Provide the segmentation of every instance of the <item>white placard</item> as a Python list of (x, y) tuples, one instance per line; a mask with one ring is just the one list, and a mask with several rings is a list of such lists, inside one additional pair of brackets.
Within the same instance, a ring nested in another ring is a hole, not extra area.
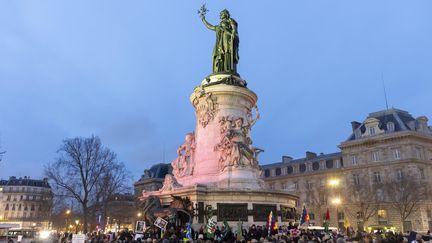
[(135, 234), (134, 240), (138, 240), (138, 238), (142, 238), (145, 236), (142, 234)]
[(85, 238), (86, 240), (85, 234), (73, 234), (72, 237), (72, 243), (85, 243)]

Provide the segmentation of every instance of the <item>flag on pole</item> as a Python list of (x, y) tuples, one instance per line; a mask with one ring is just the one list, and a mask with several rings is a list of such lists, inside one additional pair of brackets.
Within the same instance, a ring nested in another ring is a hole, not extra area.
[(206, 229), (207, 237), (208, 239), (212, 239), (214, 238), (214, 234), (216, 229), (216, 224), (218, 223), (214, 221), (213, 218), (209, 218), (207, 222)]
[(273, 213), (272, 210), (269, 214), (267, 223), (268, 225), (268, 238), (270, 239), (271, 234), (274, 227), (275, 222), (275, 218)]
[(243, 233), (243, 223), (242, 221), (238, 221), (237, 226), (237, 235), (236, 239), (239, 241), (240, 241), (244, 240)]
[(309, 215), (305, 206), (304, 204), (303, 212), (300, 220), (300, 225), (303, 225), (304, 223), (309, 221)]
[(330, 217), (329, 209), (327, 208), (326, 216), (325, 217), (324, 228), (325, 232), (328, 232)]
[(188, 239), (192, 239), (192, 236), (191, 223), (188, 223), (187, 227), (186, 238)]

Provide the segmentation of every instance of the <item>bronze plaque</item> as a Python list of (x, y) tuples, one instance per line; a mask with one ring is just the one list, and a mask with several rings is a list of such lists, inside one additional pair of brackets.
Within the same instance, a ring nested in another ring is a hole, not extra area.
[(272, 211), (276, 218), (278, 211), (277, 213), (277, 209), (276, 205), (272, 204), (253, 204), (253, 213), (254, 221), (267, 221), (267, 220), (271, 210)]
[(217, 204), (217, 219), (220, 223), (224, 220), (229, 221), (248, 221), (248, 214), (247, 203), (238, 204), (218, 203)]
[(281, 205), (280, 207), (281, 209), (281, 220), (284, 221), (295, 220), (296, 212), (295, 208), (290, 207)]

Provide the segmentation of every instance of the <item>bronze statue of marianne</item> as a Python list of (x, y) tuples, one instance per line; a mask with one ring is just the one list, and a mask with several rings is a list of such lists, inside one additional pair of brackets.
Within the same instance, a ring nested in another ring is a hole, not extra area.
[(205, 18), (205, 15), (208, 10), (203, 6), (199, 12), (200, 15), (203, 22), (207, 28), (216, 32), (216, 41), (212, 56), (213, 60), (213, 73), (226, 73), (238, 75), (236, 66), (239, 60), (238, 49), (239, 44), (239, 40), (237, 28), (237, 22), (230, 17), (229, 11), (225, 9), (220, 12), (220, 24), (215, 26), (211, 25)]

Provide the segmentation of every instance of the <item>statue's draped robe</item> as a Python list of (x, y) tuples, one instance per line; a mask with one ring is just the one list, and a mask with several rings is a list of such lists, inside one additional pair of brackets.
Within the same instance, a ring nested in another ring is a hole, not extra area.
[(237, 29), (237, 22), (233, 19), (229, 18), (221, 21), (220, 25), (213, 26), (204, 20), (205, 25), (210, 29), (216, 31), (216, 41), (215, 46), (213, 52), (213, 73), (237, 73), (236, 66), (239, 60), (238, 49), (239, 43), (239, 39)]

